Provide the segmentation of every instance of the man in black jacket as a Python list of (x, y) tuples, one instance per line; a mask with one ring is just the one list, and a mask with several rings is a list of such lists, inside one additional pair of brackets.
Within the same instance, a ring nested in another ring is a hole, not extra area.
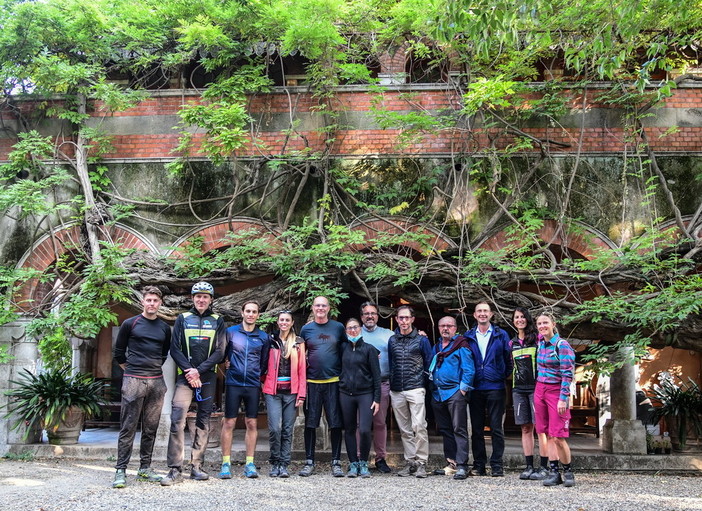
[(170, 326), (156, 316), (162, 302), (162, 292), (154, 286), (148, 286), (143, 290), (142, 313), (123, 322), (119, 330), (114, 350), (114, 358), (124, 372), (121, 394), (120, 432), (118, 442), (118, 456), (113, 488), (122, 488), (126, 486), (126, 468), (130, 459), (136, 431), (143, 411), (143, 418), (141, 422), (140, 467), (137, 475), (138, 479), (153, 482), (161, 481), (161, 476), (156, 474), (151, 467), (151, 461), (155, 438), (159, 423), (166, 387), (163, 377), (162, 366), (167, 356), (171, 338)]
[(170, 352), (179, 370), (172, 405), (170, 434), (167, 455), (167, 462), (170, 470), (167, 476), (161, 480), (161, 485), (168, 486), (182, 482), (182, 469), (184, 454), (184, 431), (186, 423), (186, 414), (194, 397), (197, 402), (197, 413), (195, 423), (195, 432), (192, 433), (191, 468), (190, 478), (196, 480), (206, 480), (210, 476), (201, 469), (209, 434), (209, 421), (213, 405), (216, 383), (216, 365), (224, 360), (226, 345), (225, 331), (223, 318), (210, 309), (213, 299), (214, 289), (208, 282), (201, 282), (194, 285), (191, 292), (194, 306), (191, 310), (178, 316), (174, 326)]

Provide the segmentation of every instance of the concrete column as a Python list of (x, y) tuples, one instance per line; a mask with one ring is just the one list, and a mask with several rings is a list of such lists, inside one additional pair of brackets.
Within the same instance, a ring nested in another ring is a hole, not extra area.
[(603, 430), (603, 450), (608, 453), (619, 454), (646, 454), (646, 434), (644, 425), (636, 419), (636, 405), (635, 401), (636, 381), (636, 375), (633, 357), (633, 347), (621, 347), (613, 357), (616, 361), (623, 361), (623, 365), (611, 374), (610, 380), (611, 418), (606, 423)]
[(175, 382), (177, 374), (176, 364), (169, 355), (163, 366), (163, 372), (164, 380), (167, 386), (167, 390), (165, 395), (158, 429), (155, 442), (155, 446), (163, 447), (167, 447), (170, 430), (170, 419), (172, 404), (172, 400), (175, 390)]
[[(29, 319), (22, 318), (0, 327), (0, 346), (4, 346), (11, 358), (8, 362), (0, 364), (0, 406), (6, 406), (9, 398), (4, 393), (11, 388), (10, 381), (19, 379), (24, 368), (35, 374), (39, 357), (36, 340), (25, 337), (25, 327)], [(26, 439), (24, 437), (26, 430), (23, 426), (17, 430), (11, 431), (15, 421), (11, 418), (4, 418), (5, 413), (0, 413), (0, 455), (6, 453), (10, 444), (29, 444), (37, 442), (41, 437), (41, 430), (30, 431)]]

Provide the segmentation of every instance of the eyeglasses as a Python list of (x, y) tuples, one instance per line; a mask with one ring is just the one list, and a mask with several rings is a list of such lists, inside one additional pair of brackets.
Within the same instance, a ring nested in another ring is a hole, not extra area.
[(357, 325), (355, 326), (348, 326), (347, 325), (346, 330), (360, 330), (361, 327)]
[(409, 320), (413, 318), (413, 316), (397, 316), (397, 320)]
[(375, 312), (365, 312), (361, 314), (363, 315), (361, 316), (376, 316), (379, 314)]
[(446, 328), (449, 329), (453, 328), (457, 328), (456, 325), (439, 325), (439, 328), (442, 329)]

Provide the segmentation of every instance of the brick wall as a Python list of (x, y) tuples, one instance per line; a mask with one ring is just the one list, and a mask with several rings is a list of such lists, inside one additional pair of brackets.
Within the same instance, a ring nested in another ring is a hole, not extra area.
[[(249, 110), (258, 121), (249, 141), (236, 155), (243, 157), (268, 153), (278, 154), (301, 150), (322, 151), (331, 137), (331, 154), (335, 156), (384, 155), (406, 154), (410, 155), (439, 156), (455, 151), (475, 152), (487, 148), (498, 133), (495, 129), (487, 133), (479, 128), (450, 129), (435, 133), (425, 133), (408, 143), (400, 144), (401, 130), (379, 128), (370, 111), (374, 100), (388, 111), (400, 113), (416, 110), (438, 112), (460, 108), (461, 99), (451, 88), (437, 85), (422, 87), (403, 85), (389, 88), (380, 98), (362, 88), (343, 87), (332, 100), (332, 107), (340, 112), (339, 124), (342, 128), (330, 136), (317, 130), (321, 128), (320, 119), (313, 113), (318, 101), (300, 88), (294, 88), (289, 95), (280, 90), (250, 97)], [(100, 122), (105, 130), (114, 134), (112, 141), (114, 150), (105, 155), (105, 159), (170, 159), (178, 142), (178, 134), (173, 128), (178, 122), (177, 113), (182, 104), (199, 101), (197, 94), (162, 92), (125, 111), (107, 115), (97, 103), (92, 113), (96, 123)], [(654, 149), (660, 152), (702, 152), (702, 88), (691, 86), (676, 89), (673, 96), (651, 111), (655, 117), (646, 120), (649, 138)], [(623, 125), (622, 112), (611, 106), (595, 102), (598, 91), (590, 90), (587, 97), (585, 122), (582, 134), (582, 153), (617, 153), (634, 146), (629, 133)], [(562, 122), (521, 128), (530, 136), (571, 145), (567, 148), (549, 144), (550, 151), (563, 153), (576, 152), (580, 137), (581, 93), (574, 93), (570, 101), (571, 115)], [(14, 139), (6, 135), (0, 139), (0, 160), (5, 160)], [(291, 109), (294, 117), (302, 120), (299, 130), (291, 135), (285, 132)], [(496, 137), (493, 144), (500, 149), (514, 142), (511, 134)], [(197, 157), (203, 134), (194, 135), (194, 152)], [(22, 111), (31, 111), (32, 102), (18, 102)], [(6, 111), (1, 113), (4, 121), (11, 122), (11, 114)], [(677, 126), (676, 131), (666, 136), (660, 136), (673, 126)], [(149, 119), (149, 129), (144, 128), (145, 119)]]

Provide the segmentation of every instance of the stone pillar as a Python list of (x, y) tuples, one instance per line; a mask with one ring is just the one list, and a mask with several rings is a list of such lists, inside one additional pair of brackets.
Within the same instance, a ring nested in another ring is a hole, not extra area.
[[(26, 325), (30, 320), (22, 318), (0, 327), (0, 346), (3, 346), (12, 358), (5, 363), (0, 364), (0, 406), (5, 406), (8, 402), (8, 397), (4, 394), (11, 386), (10, 381), (20, 378), (22, 370), (26, 369), (33, 373), (37, 371), (37, 362), (39, 358), (37, 344), (35, 340), (27, 338), (24, 333)], [(0, 455), (6, 453), (11, 444), (29, 444), (38, 442), (41, 437), (41, 431), (37, 428), (29, 433), (26, 439), (24, 436), (26, 431), (25, 427), (12, 431), (14, 424), (13, 418), (4, 418), (5, 413), (0, 413)]]
[(646, 454), (646, 433), (644, 425), (636, 417), (636, 404), (635, 400), (636, 382), (636, 375), (632, 347), (621, 347), (614, 357), (618, 360), (624, 360), (622, 367), (613, 372), (610, 378), (611, 418), (606, 423), (603, 430), (603, 450), (608, 453), (619, 454)]
[(170, 420), (172, 400), (175, 390), (175, 382), (177, 374), (177, 368), (175, 362), (169, 355), (163, 366), (163, 372), (164, 380), (167, 386), (167, 390), (165, 395), (158, 429), (155, 441), (155, 445), (161, 447), (166, 447), (168, 443), (170, 428)]

